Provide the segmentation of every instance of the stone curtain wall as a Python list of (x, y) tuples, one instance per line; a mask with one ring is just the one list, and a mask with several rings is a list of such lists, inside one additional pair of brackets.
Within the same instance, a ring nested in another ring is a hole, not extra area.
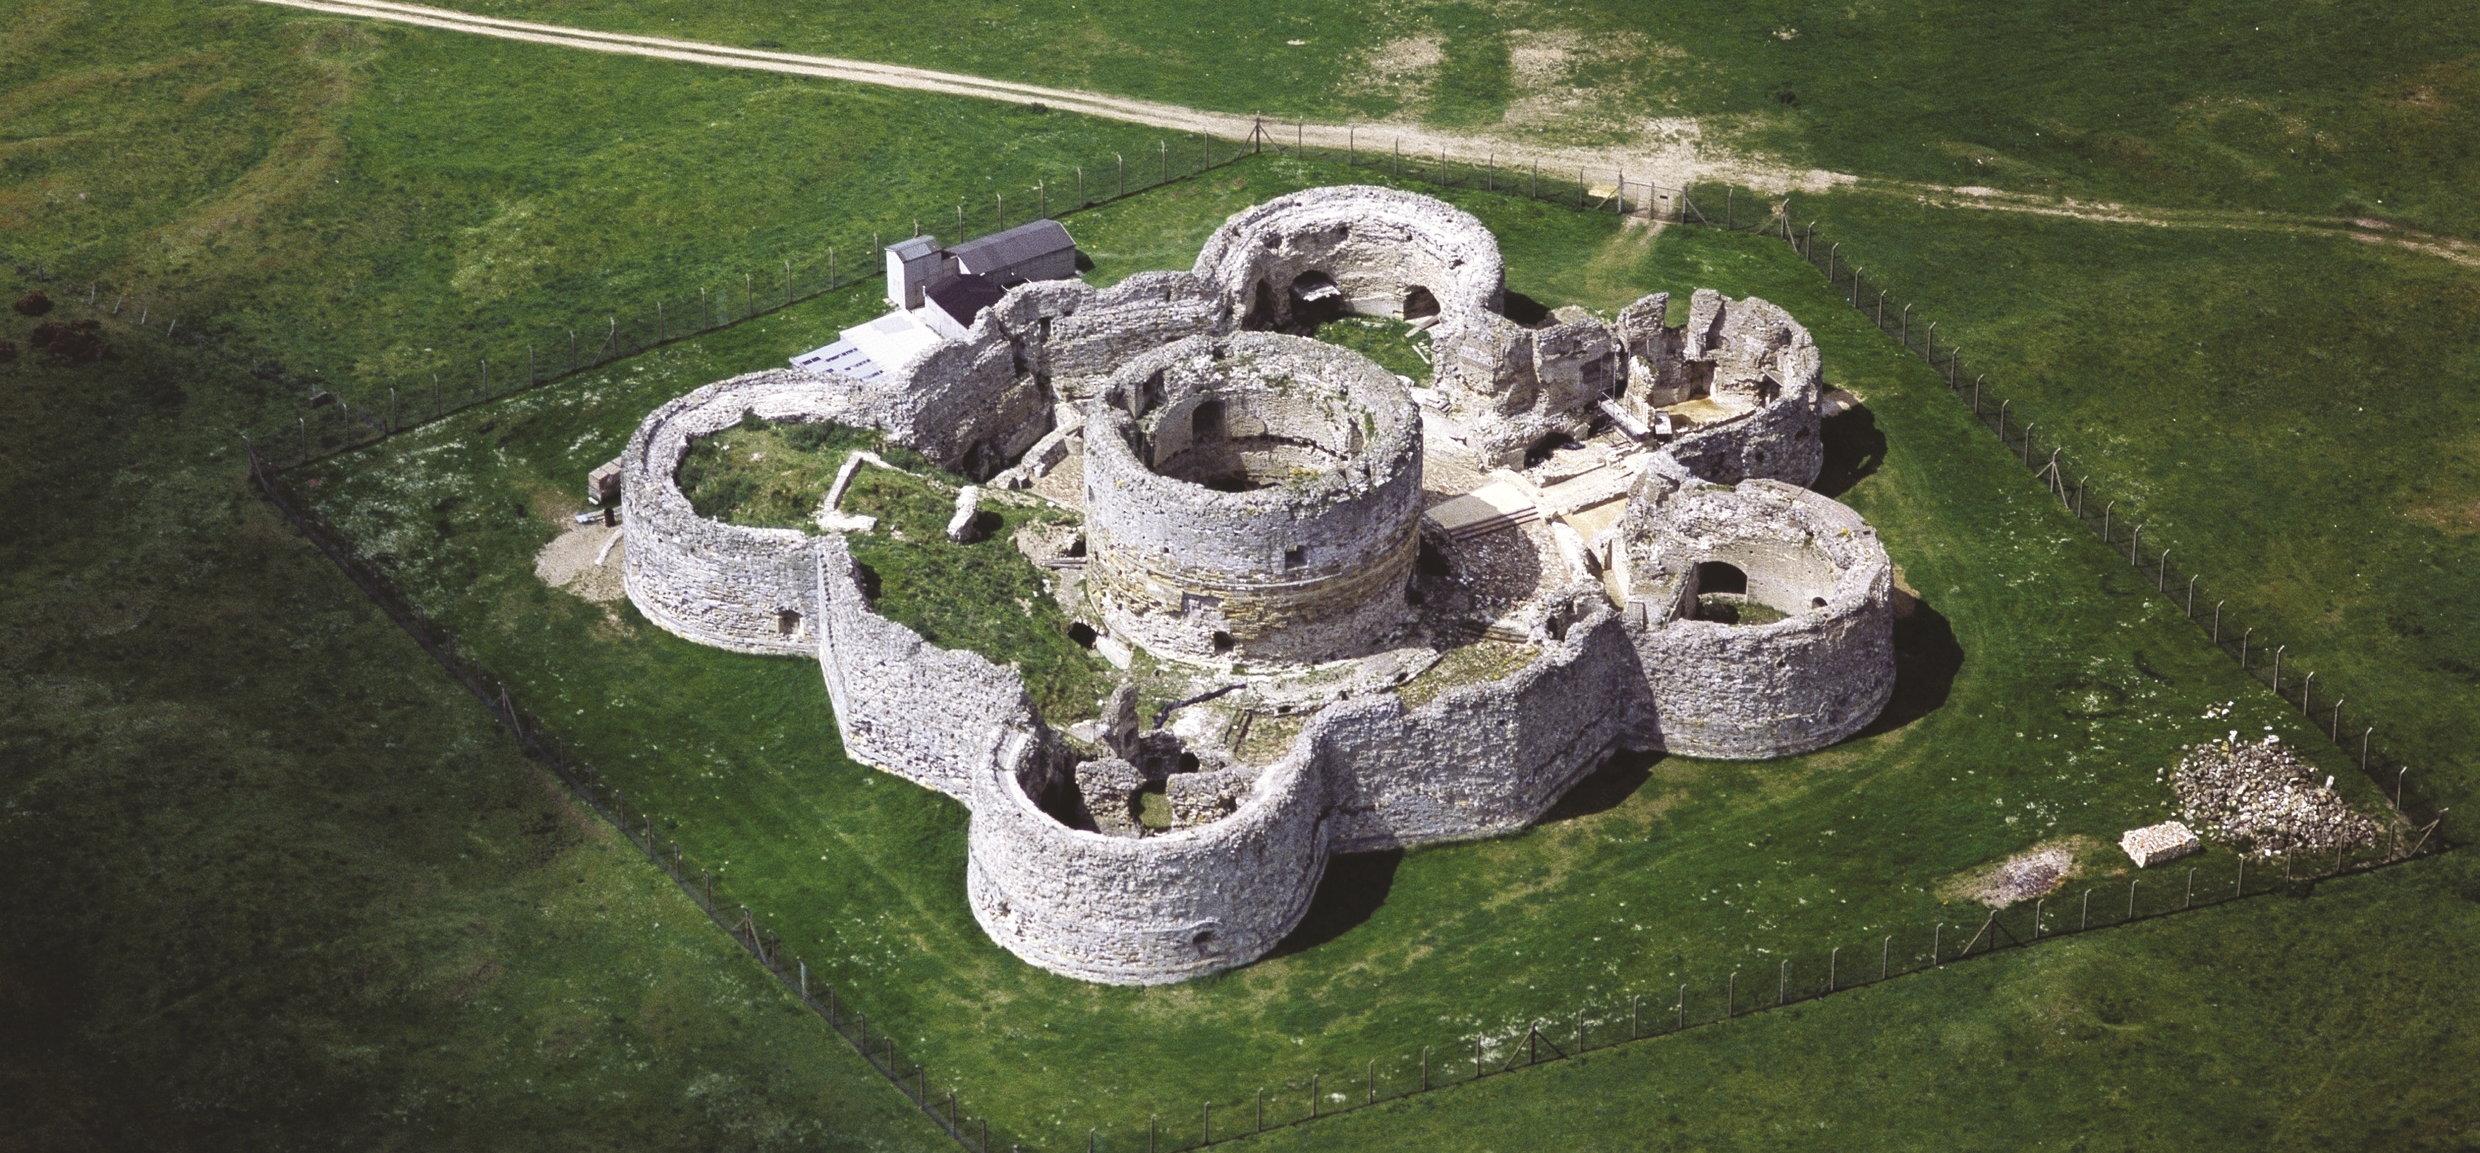
[(1628, 742), (1629, 720), (1644, 704), (1645, 684), (1627, 635), (1597, 590), (1586, 588), (1587, 615), (1547, 642), (1540, 658), (1505, 679), (1457, 687), (1417, 710), (1406, 711), (1393, 695), (1330, 706), (1305, 728), (1297, 744), (1329, 780), (1335, 851), (1361, 851), (1508, 834), (1532, 824), (1573, 785)]
[(972, 804), (972, 769), (991, 761), (1013, 738), (1048, 740), (1030, 702), (1020, 675), (973, 652), (933, 647), (910, 629), (872, 613), (859, 583), (851, 556), (841, 535), (816, 537), (815, 596), (822, 609), (815, 646), (845, 750), (856, 759)]

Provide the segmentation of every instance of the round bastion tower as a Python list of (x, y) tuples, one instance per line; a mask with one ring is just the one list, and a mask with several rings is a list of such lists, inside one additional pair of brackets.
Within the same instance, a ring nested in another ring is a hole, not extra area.
[(1421, 502), (1420, 417), (1407, 391), (1381, 367), (1350, 351), (1306, 339), (1260, 331), (1185, 339), (1136, 358), (1115, 373), (1089, 408), (1083, 502), (1091, 561), (1085, 584), (1112, 632), (1161, 656), (1194, 661), (1317, 662), (1365, 652), (1410, 619), (1404, 593), (1416, 560)]

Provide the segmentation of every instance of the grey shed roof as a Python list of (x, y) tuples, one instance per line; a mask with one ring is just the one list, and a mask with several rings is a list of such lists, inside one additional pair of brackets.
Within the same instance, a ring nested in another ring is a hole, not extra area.
[(1038, 258), (1074, 249), (1074, 242), (1066, 229), (1056, 221), (1044, 219), (952, 246), (948, 251), (968, 273), (984, 273), (1007, 268)]
[(967, 273), (925, 292), (928, 300), (960, 325), (970, 327), (981, 311), (1001, 300), (1006, 293), (995, 283), (982, 275)]
[(918, 236), (902, 239), (887, 246), (887, 251), (907, 261), (925, 256), (937, 250), (935, 237), (925, 236)]

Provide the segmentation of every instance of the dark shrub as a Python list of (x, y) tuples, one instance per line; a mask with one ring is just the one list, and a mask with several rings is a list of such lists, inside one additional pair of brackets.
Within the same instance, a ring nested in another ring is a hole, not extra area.
[(40, 288), (29, 291), (14, 303), (13, 308), (19, 314), (32, 317), (44, 315), (53, 309), (54, 303)]
[(35, 349), (47, 352), (55, 364), (72, 365), (100, 361), (108, 351), (108, 344), (100, 337), (101, 324), (94, 320), (82, 320), (66, 324), (47, 322), (35, 326), (29, 335), (30, 344)]

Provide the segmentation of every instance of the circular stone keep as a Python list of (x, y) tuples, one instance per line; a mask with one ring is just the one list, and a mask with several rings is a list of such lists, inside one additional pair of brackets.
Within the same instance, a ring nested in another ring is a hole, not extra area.
[(1221, 338), (1193, 337), (1143, 355), (1116, 372), (1090, 407), (1084, 480), (1089, 566), (1085, 583), (1111, 632), (1160, 656), (1199, 661), (1313, 662), (1355, 655), (1387, 637), (1409, 618), (1404, 593), (1417, 552), (1421, 473), (1419, 415), (1408, 393), (1390, 374), (1360, 355), (1312, 340), (1244, 331)]
[(1873, 529), (1851, 509), (1812, 491), (1762, 478), (1727, 487), (1696, 480), (1672, 467), (1648, 472), (1632, 495), (1624, 531), (1621, 584), (1627, 591), (1625, 618), (1651, 693), (1652, 745), (1673, 753), (1718, 759), (1764, 759), (1813, 751), (1850, 736), (1874, 719), (1890, 699), (1894, 681), (1891, 564)]

